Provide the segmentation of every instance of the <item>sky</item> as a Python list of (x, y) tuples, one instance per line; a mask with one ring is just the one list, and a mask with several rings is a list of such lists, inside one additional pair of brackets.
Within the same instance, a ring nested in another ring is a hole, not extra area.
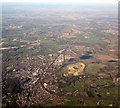
[(0, 1), (5, 2), (36, 2), (47, 3), (51, 2), (49, 3), (97, 3), (104, 4), (109, 3), (107, 4), (111, 3), (109, 4), (114, 3), (118, 3), (119, 0), (0, 0)]

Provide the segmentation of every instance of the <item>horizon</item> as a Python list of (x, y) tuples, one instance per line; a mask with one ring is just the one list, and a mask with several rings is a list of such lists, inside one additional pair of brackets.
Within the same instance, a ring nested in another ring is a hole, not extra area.
[(40, 3), (44, 4), (48, 3), (47, 4), (49, 3), (50, 4), (102, 4), (100, 5), (105, 4), (117, 4), (120, 2), (117, 0), (83, 0), (85, 1), (79, 0), (68, 0), (70, 1), (66, 0), (43, 0), (45, 1), (39, 0), (40, 1), (36, 0), (1, 0), (0, 2), (3, 3), (37, 3), (42, 4)]

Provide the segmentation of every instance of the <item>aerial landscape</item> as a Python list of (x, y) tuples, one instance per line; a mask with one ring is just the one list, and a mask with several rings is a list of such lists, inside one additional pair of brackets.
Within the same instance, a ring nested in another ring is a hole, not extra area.
[(2, 107), (4, 108), (13, 107), (17, 108), (22, 107), (29, 107), (31, 108), (45, 106), (112, 106), (119, 106), (120, 108), (120, 103), (118, 89), (120, 86), (120, 75), (118, 72), (119, 66), (119, 62), (120, 58), (118, 56), (119, 51), (118, 46), (118, 7), (115, 5), (104, 5), (68, 4), (54, 4), (45, 3), (47, 4), (33, 3), (2, 3), (2, 36), (0, 39), (0, 57), (2, 57)]

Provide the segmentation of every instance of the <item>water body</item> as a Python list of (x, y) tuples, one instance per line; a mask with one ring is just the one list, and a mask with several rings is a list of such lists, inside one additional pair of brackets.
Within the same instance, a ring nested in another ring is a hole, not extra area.
[(62, 67), (68, 66), (67, 65), (67, 64), (63, 64)]
[(89, 52), (85, 52), (85, 54), (93, 54), (93, 52), (87, 51)]
[(110, 60), (107, 62), (119, 62), (116, 60)]
[(76, 60), (76, 58), (71, 58), (70, 57), (69, 62), (75, 62)]
[(79, 58), (82, 60), (84, 60), (92, 58), (93, 56), (88, 55), (84, 55)]

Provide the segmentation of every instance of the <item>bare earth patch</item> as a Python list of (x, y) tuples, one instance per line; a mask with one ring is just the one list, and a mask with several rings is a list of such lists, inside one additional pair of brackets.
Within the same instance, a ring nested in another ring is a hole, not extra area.
[(63, 75), (67, 76), (72, 75), (74, 76), (77, 76), (81, 74), (83, 74), (85, 68), (85, 64), (80, 62), (79, 63), (71, 64), (67, 66), (66, 67), (68, 71), (68, 73)]

